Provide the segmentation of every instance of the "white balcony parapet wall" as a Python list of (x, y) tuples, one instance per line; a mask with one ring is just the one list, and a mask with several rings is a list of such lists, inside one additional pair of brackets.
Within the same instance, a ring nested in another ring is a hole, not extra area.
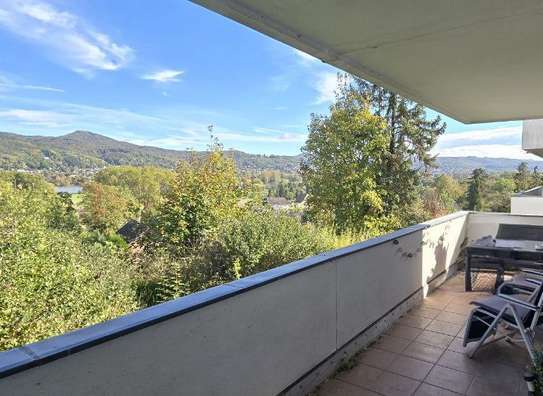
[(472, 212), (469, 216), (469, 223), (467, 235), (468, 243), (482, 237), (490, 235), (495, 237), (499, 224), (510, 224), (533, 225), (538, 225), (543, 226), (543, 216), (529, 215), (501, 213), (477, 212)]
[(543, 215), (543, 187), (539, 186), (526, 191), (515, 194), (511, 197), (511, 214), (528, 215)]
[[(9, 351), (0, 354), (0, 395), (61, 394), (93, 395), (98, 394), (125, 395), (170, 394), (205, 395), (274, 395), (284, 391), (296, 394), (304, 391), (299, 384), (319, 367), (331, 371), (341, 351), (367, 333), (373, 337), (423, 297), (429, 287), (454, 270), (454, 264), (467, 235), (474, 235), (468, 231), (468, 211), (454, 214), (400, 230), (387, 235), (302, 260), (96, 325)], [(480, 224), (476, 233), (491, 230), (490, 218), (475, 214)], [(363, 343), (371, 341), (367, 335)]]

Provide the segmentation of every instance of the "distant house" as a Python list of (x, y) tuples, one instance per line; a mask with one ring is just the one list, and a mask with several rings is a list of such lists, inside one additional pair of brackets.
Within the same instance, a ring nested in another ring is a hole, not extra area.
[(141, 238), (148, 230), (147, 226), (135, 220), (131, 219), (117, 231), (117, 234), (121, 236), (129, 245), (133, 245), (137, 243)]
[(267, 197), (266, 201), (274, 210), (278, 210), (287, 209), (290, 207), (291, 203), (289, 200), (283, 197)]

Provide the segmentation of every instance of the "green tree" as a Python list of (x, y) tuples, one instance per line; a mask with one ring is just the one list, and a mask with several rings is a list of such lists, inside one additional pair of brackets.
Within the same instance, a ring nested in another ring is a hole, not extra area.
[(137, 215), (138, 210), (137, 203), (131, 194), (118, 187), (106, 185), (95, 182), (90, 182), (84, 186), (82, 202), (82, 222), (92, 230), (97, 230), (106, 234), (110, 234), (115, 232), (129, 219)]
[(485, 192), (487, 179), (488, 176), (485, 170), (481, 168), (478, 168), (473, 170), (471, 177), (469, 179), (467, 191), (466, 196), (466, 209), (478, 211), (483, 210), (484, 204), (483, 196)]
[(308, 193), (308, 212), (312, 219), (332, 225), (339, 232), (350, 230), (374, 235), (400, 226), (413, 220), (411, 208), (417, 199), (417, 186), (420, 182), (420, 170), (433, 164), (429, 151), (446, 126), (438, 118), (428, 121), (422, 106), (415, 104), (400, 96), (360, 80), (351, 83), (344, 78), (338, 86), (336, 102), (332, 105), (328, 116), (312, 115), (309, 137), (303, 149), (301, 171)]
[(164, 201), (151, 222), (154, 230), (153, 236), (156, 242), (162, 245), (167, 245), (175, 249), (182, 249), (186, 247), (193, 247), (215, 230), (221, 220), (227, 217), (232, 216), (239, 210), (239, 200), (242, 190), (242, 183), (236, 172), (234, 161), (226, 156), (223, 151), (222, 146), (214, 142), (206, 156), (192, 156), (189, 161), (181, 161), (176, 168), (174, 180), (171, 190), (165, 195)]
[(525, 191), (535, 186), (533, 175), (531, 174), (527, 163), (522, 161), (517, 167), (517, 171), (514, 176), (515, 183), (517, 192)]
[(485, 209), (495, 212), (510, 212), (511, 197), (516, 188), (516, 183), (510, 175), (506, 174), (492, 178), (494, 179), (489, 183), (484, 201), (486, 205)]
[(361, 79), (354, 79), (357, 92), (368, 101), (375, 115), (382, 117), (386, 120), (388, 145), (386, 151), (382, 154), (384, 158), (383, 166), (378, 175), (377, 182), (383, 189), (384, 212), (388, 214), (392, 213), (401, 215), (403, 225), (419, 220), (410, 218), (411, 208), (420, 197), (415, 186), (420, 185), (421, 177), (426, 169), (435, 166), (434, 157), (430, 153), (431, 148), (435, 145), (439, 136), (445, 132), (446, 126), (439, 116), (432, 118), (428, 117), (423, 106), (392, 92)]
[(150, 166), (137, 167), (131, 166), (115, 166), (105, 168), (96, 174), (94, 178), (95, 182), (105, 185), (118, 187), (133, 196), (137, 203), (143, 218), (145, 219), (152, 215), (158, 206), (162, 203), (164, 195), (170, 190), (174, 179), (174, 173), (166, 169)]

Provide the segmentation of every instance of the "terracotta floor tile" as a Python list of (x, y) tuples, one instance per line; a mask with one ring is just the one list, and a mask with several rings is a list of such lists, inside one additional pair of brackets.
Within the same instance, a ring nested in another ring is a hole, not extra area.
[(323, 396), (378, 396), (378, 394), (374, 392), (334, 379), (331, 379), (321, 385), (318, 391), (318, 395)]
[(400, 353), (409, 345), (411, 341), (407, 339), (387, 335), (383, 335), (371, 346), (374, 348), (396, 353)]
[(463, 339), (461, 338), (454, 338), (450, 344), (448, 345), (447, 349), (458, 353), (467, 353), (470, 349), (470, 345), (469, 345), (465, 347), (463, 345)]
[(527, 395), (527, 389), (524, 381), (520, 377), (518, 380), (490, 378), (476, 377), (470, 386), (467, 392), (467, 396), (493, 396), (497, 395), (504, 396), (510, 396)]
[(419, 388), (415, 394), (415, 396), (457, 396), (460, 394), (445, 389), (434, 386), (429, 384), (423, 383)]
[(414, 340), (422, 331), (421, 329), (413, 328), (413, 327), (396, 324), (396, 325), (389, 329), (386, 334), (393, 336), (410, 340)]
[(445, 349), (429, 345), (416, 342), (412, 342), (402, 353), (404, 355), (417, 359), (432, 363), (436, 363), (438, 361)]
[(380, 376), (378, 381), (370, 384), (367, 388), (383, 395), (392, 396), (401, 396), (412, 395), (416, 390), (420, 384), (420, 382), (415, 380), (392, 373), (385, 372), (382, 376)]
[(442, 310), (448, 305), (447, 301), (430, 300), (427, 298), (422, 302), (421, 307), (427, 309), (425, 308), (433, 309)]
[(355, 385), (363, 387), (372, 382), (374, 382), (383, 374), (383, 370), (363, 364), (359, 364), (350, 370), (341, 372), (342, 373), (337, 374), (336, 379)]
[(459, 314), (451, 312), (443, 311), (438, 315), (435, 319), (442, 321), (460, 325), (464, 325), (465, 324), (467, 319), (467, 315), (463, 314)]
[(440, 366), (435, 366), (425, 380), (425, 382), (451, 391), (463, 394), (467, 391), (475, 376)]
[(409, 357), (405, 356), (400, 356), (394, 360), (388, 368), (388, 371), (408, 377), (417, 380), (421, 381), (425, 378), (432, 368), (433, 364)]
[(414, 340), (417, 342), (422, 343), (442, 348), (447, 348), (452, 341), (453, 341), (454, 337), (441, 333), (425, 330)]
[(471, 311), (474, 307), (473, 305), (469, 305), (468, 303), (463, 304), (454, 302), (449, 303), (444, 309), (444, 311), (449, 312), (450, 312), (467, 316)]
[(373, 367), (380, 368), (387, 368), (398, 355), (394, 353), (374, 348), (371, 348), (361, 353), (358, 359), (359, 362)]
[(474, 358), (474, 359), (469, 358), (467, 355), (448, 350), (443, 353), (437, 364), (438, 365), (467, 373), (475, 375), (487, 369), (487, 365), (480, 360)]
[(416, 328), (423, 329), (433, 320), (431, 319), (418, 316), (410, 315), (408, 314), (398, 320), (398, 324), (402, 325)]
[(429, 330), (449, 335), (454, 337), (458, 334), (462, 327), (461, 325), (442, 321), (435, 319), (426, 327), (426, 330)]
[(418, 316), (426, 318), (433, 319), (440, 313), (442, 312), (441, 310), (437, 309), (419, 307), (410, 311), (409, 314), (414, 316)]

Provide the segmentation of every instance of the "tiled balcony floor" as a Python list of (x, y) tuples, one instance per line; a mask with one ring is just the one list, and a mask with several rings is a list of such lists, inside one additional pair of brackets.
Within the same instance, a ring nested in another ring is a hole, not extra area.
[(459, 274), (449, 280), (437, 290), (428, 296), (421, 305), (404, 316), (384, 335), (355, 358), (354, 368), (340, 372), (319, 387), (318, 394), (322, 396), (351, 395), (456, 395), (460, 394), (475, 395), (527, 395), (527, 390), (522, 375), (529, 358), (523, 344), (512, 344), (501, 340), (480, 349), (473, 359), (468, 358), (462, 345), (463, 328), (468, 312), (474, 307), (469, 305), (470, 301), (489, 293), (475, 292), (465, 293), (463, 275)]

